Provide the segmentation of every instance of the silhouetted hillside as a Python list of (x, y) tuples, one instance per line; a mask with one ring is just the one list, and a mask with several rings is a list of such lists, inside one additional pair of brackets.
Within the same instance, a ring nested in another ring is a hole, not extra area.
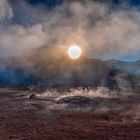
[(100, 86), (106, 86), (112, 89), (118, 89), (121, 87), (118, 85), (123, 85), (123, 87), (131, 89), (136, 89), (140, 84), (140, 61), (132, 62), (124, 62), (116, 60), (111, 60), (105, 61), (93, 59), (90, 59), (82, 57), (77, 60), (73, 60), (69, 58), (64, 54), (62, 50), (60, 50), (53, 48), (42, 47), (22, 56), (8, 58), (4, 57), (0, 58), (0, 86), (23, 86), (36, 85), (48, 87), (51, 86), (91, 86), (95, 87)]

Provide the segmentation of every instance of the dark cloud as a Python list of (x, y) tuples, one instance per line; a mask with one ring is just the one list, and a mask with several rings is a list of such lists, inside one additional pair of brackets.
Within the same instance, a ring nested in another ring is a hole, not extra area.
[(50, 9), (56, 6), (57, 5), (62, 4), (64, 0), (25, 0), (30, 4), (35, 5), (42, 4), (48, 8)]
[(29, 3), (35, 5), (39, 4), (43, 4), (47, 6), (48, 7), (53, 7), (59, 4), (62, 4), (64, 2), (81, 1), (79, 2), (86, 1), (94, 1), (98, 2), (111, 4), (116, 5), (126, 4), (126, 3), (133, 6), (139, 6), (140, 5), (140, 1), (138, 0), (25, 0)]

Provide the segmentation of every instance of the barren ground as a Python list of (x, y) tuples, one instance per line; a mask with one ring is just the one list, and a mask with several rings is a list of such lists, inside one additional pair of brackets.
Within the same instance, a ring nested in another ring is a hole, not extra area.
[[(118, 103), (121, 107), (125, 106), (127, 112), (130, 110), (131, 113), (124, 113), (124, 109), (114, 109), (105, 111), (82, 109), (77, 110), (69, 109), (64, 109), (62, 105), (57, 105), (55, 102), (53, 107), (53, 102), (45, 99), (29, 99), (27, 95), (32, 93), (30, 91), (16, 90), (0, 89), (0, 140), (140, 140), (140, 121), (139, 116), (138, 109), (132, 113), (131, 109), (132, 106), (138, 108), (139, 100), (139, 95), (130, 99), (126, 99), (122, 101), (118, 100), (116, 102), (116, 108), (118, 107)], [(115, 102), (111, 100), (110, 102)]]

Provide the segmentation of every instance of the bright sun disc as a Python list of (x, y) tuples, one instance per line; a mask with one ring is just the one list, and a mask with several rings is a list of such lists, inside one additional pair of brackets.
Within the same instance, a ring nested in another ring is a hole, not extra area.
[(68, 52), (69, 57), (73, 59), (78, 59), (81, 55), (82, 52), (80, 47), (76, 45), (73, 45), (69, 47)]

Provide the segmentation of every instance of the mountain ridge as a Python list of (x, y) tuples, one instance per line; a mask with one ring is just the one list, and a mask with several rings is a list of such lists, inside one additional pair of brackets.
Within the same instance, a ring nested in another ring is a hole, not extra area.
[(61, 55), (56, 55), (58, 52), (54, 49), (53, 51), (50, 47), (49, 51), (45, 48), (41, 48), (38, 50), (36, 50), (31, 53), (20, 56), (14, 57), (0, 57), (0, 86), (19, 86), (42, 85), (46, 86), (53, 85), (61, 85), (82, 86), (86, 85), (87, 86), (97, 84), (97, 86), (101, 86), (103, 83), (107, 83), (105, 84), (110, 87), (114, 87), (118, 84), (126, 84), (132, 87), (133, 87), (140, 84), (140, 60), (138, 60), (134, 62), (126, 62), (118, 60), (106, 60), (106, 61), (98, 59), (90, 59), (83, 57), (79, 59), (75, 60), (70, 59), (59, 50)]

